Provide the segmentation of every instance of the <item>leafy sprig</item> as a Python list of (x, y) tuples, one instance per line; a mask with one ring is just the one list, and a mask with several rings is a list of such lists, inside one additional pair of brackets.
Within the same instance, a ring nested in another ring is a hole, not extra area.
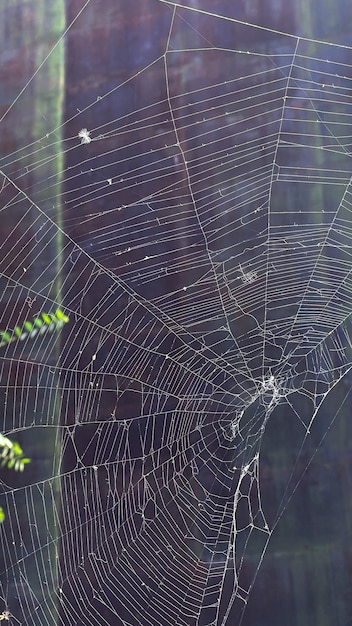
[[(9, 329), (0, 331), (0, 348), (16, 341), (22, 341), (28, 338), (33, 338), (46, 332), (51, 332), (55, 330), (59, 330), (63, 325), (69, 321), (69, 317), (63, 313), (59, 308), (53, 313), (47, 313), (43, 312), (31, 321), (25, 321), (22, 327), (17, 326), (12, 330)], [(6, 467), (13, 470), (22, 472), (27, 464), (30, 463), (30, 459), (24, 456), (23, 451), (19, 443), (11, 440), (0, 433), (0, 469)], [(4, 522), (5, 516), (3, 508), (0, 506), (0, 523)]]
[(29, 463), (31, 459), (24, 457), (22, 449), (18, 442), (13, 441), (0, 433), (0, 448), (2, 449), (0, 455), (0, 467), (6, 467), (10, 469), (14, 469), (16, 471), (24, 471), (25, 465)]
[[(13, 441), (0, 433), (0, 467), (7, 467), (7, 468), (22, 472), (27, 464), (30, 463), (30, 458), (23, 456), (23, 451), (21, 447), (18, 442)], [(5, 516), (4, 510), (0, 506), (0, 523), (4, 522)]]
[(33, 338), (38, 335), (41, 335), (45, 332), (51, 332), (54, 330), (59, 330), (63, 325), (69, 321), (69, 317), (63, 313), (59, 308), (53, 313), (47, 313), (43, 312), (31, 321), (25, 321), (22, 327), (17, 326), (12, 330), (0, 330), (0, 348), (15, 341), (22, 341), (28, 338)]

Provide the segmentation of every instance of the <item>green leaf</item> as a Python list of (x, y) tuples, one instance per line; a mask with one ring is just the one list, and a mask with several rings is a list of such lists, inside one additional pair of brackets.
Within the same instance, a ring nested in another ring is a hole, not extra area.
[(65, 323), (67, 323), (69, 321), (69, 317), (64, 314), (60, 309), (57, 309), (56, 312), (56, 317), (61, 321)]
[(11, 337), (12, 337), (10, 333), (6, 331), (0, 331), (0, 339), (6, 343), (9, 343), (11, 341)]
[(12, 448), (13, 444), (13, 443), (10, 439), (6, 437), (1, 433), (0, 434), (0, 447), (3, 447)]
[(4, 511), (2, 507), (0, 507), (0, 523), (4, 523), (3, 522), (5, 519), (5, 515)]
[(45, 324), (50, 325), (51, 323), (51, 318), (46, 313), (42, 313), (41, 315), (43, 320)]
[(21, 446), (16, 442), (13, 442), (12, 450), (13, 450), (14, 455), (19, 456), (21, 456), (23, 453)]

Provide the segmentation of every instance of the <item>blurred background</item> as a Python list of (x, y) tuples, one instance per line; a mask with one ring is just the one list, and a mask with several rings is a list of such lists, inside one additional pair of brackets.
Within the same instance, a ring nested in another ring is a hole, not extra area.
[[(3, 608), (10, 607), (13, 624), (94, 624), (90, 585), (94, 575), (83, 565), (90, 582), (71, 583), (81, 560), (100, 543), (90, 527), (85, 536), (87, 507), (107, 507), (112, 482), (116, 480), (115, 500), (125, 487), (107, 471), (85, 492), (83, 476), (96, 464), (96, 452), (89, 443), (97, 441), (97, 423), (142, 416), (140, 393), (131, 385), (116, 409), (115, 368), (124, 358), (112, 360), (113, 345), (105, 342), (99, 357), (106, 366), (105, 392), (90, 402), (95, 419), (84, 416), (85, 402), (78, 393), (88, 384), (90, 357), (80, 353), (81, 345), (99, 346), (99, 335), (88, 326), (105, 297), (105, 316), (98, 321), (106, 329), (129, 307), (128, 295), (121, 287), (107, 299), (112, 275), (120, 277), (143, 298), (165, 298), (165, 312), (173, 293), (198, 280), (201, 271), (187, 259), (189, 250), (200, 245), (200, 232), (186, 207), (178, 222), (165, 227), (173, 244), (157, 241), (157, 223), (145, 225), (157, 205), (141, 201), (157, 192), (162, 175), (165, 207), (158, 203), (158, 225), (172, 208), (179, 211), (179, 199), (171, 190), (175, 183), (183, 190), (183, 163), (173, 141), (173, 122), (165, 103), (171, 96), (175, 115), (186, 109), (187, 124), (180, 125), (179, 139), (193, 164), (198, 205), (206, 207), (208, 187), (203, 189), (202, 169), (218, 145), (230, 151), (238, 141), (256, 141), (270, 127), (275, 140), (264, 145), (259, 167), (270, 170), (278, 132), (302, 132), (302, 146), (309, 129), (300, 112), (307, 107), (302, 89), (291, 95), (290, 115), (279, 128), (275, 107), (263, 109), (275, 63), (293, 56), (298, 37), (305, 39), (302, 54), (320, 60), (312, 74), (321, 72), (325, 41), (341, 45), (331, 51), (332, 65), (348, 80), (352, 75), (351, 37), (352, 5), (348, 0), (185, 0), (180, 4), (196, 10), (172, 13), (170, 5), (154, 0), (2, 0), (0, 7), (0, 169), (5, 175), (0, 197), (1, 205), (0, 312), (2, 330), (31, 319), (38, 312), (68, 305), (87, 321), (74, 329), (74, 315), (63, 329), (34, 344), (28, 341), (1, 348), (1, 391), (4, 409), (1, 431), (19, 441), (32, 462), (21, 475), (2, 469), (2, 504), (7, 516), (1, 528), (0, 575)], [(290, 483), (287, 505), (269, 543), (244, 613), (242, 626), (352, 626), (352, 561), (351, 374), (347, 374), (333, 387), (302, 446), (302, 427), (284, 403), (271, 414), (261, 446), (261, 502), (269, 527)], [(275, 218), (284, 226), (304, 208), (306, 221), (318, 228), (333, 219), (342, 194), (336, 175), (331, 185), (304, 186), (291, 180), (277, 189)], [(231, 133), (198, 106), (197, 95), (184, 97), (201, 89), (204, 100), (223, 97), (219, 84), (259, 73), (263, 84), (262, 96), (253, 106), (253, 117), (262, 116), (257, 126), (246, 113), (237, 113), (235, 131)], [(344, 173), (349, 170), (348, 133), (341, 139), (346, 153), (322, 158), (318, 150), (313, 165), (309, 151), (287, 152), (287, 163), (298, 173), (314, 166), (323, 179), (331, 166)], [(118, 587), (100, 607), (101, 623), (138, 625), (120, 603)], [(232, 231), (223, 214), (217, 228), (225, 234), (215, 250), (237, 248), (248, 235), (246, 228)], [(113, 188), (113, 207), (132, 206), (133, 218), (125, 233), (124, 213), (105, 209), (115, 179), (133, 181)], [(206, 180), (210, 188), (218, 190), (229, 179), (222, 166)], [(76, 149), (82, 127), (103, 138)], [(237, 193), (243, 193), (250, 164), (237, 167)], [(209, 156), (191, 127), (199, 121), (208, 140)], [(162, 260), (158, 269), (145, 262), (150, 245)], [(243, 570), (249, 578), (257, 569), (258, 558), (249, 556)], [(131, 426), (131, 455), (138, 458), (138, 429)], [(147, 322), (136, 343), (148, 342), (150, 327)], [(131, 583), (129, 592), (137, 603), (141, 592)], [(127, 121), (116, 138), (116, 118)], [(303, 414), (311, 409), (297, 401), (295, 409)], [(119, 254), (114, 253), (110, 239), (119, 240)], [(223, 604), (233, 588), (225, 582)], [(134, 324), (147, 319), (133, 310)], [(232, 49), (256, 52), (234, 57)], [(212, 623), (206, 619), (190, 620), (188, 625)], [(329, 120), (322, 102), (319, 120)], [(249, 193), (256, 196), (256, 181), (252, 179)], [(348, 89), (343, 115), (349, 115)], [(111, 156), (118, 140), (119, 160)], [(161, 274), (167, 264), (178, 271)], [(217, 219), (215, 203), (210, 208), (212, 219)], [(148, 125), (150, 112), (154, 117), (152, 133)], [(165, 49), (171, 52), (165, 70)], [(231, 254), (222, 260), (231, 268)], [(258, 220), (257, 233), (263, 233), (263, 224)], [(102, 466), (112, 460), (107, 451)], [(60, 371), (77, 373), (62, 378)], [(99, 184), (103, 168), (105, 187)], [(91, 263), (80, 251), (89, 252)], [(60, 600), (58, 588), (67, 600)]]

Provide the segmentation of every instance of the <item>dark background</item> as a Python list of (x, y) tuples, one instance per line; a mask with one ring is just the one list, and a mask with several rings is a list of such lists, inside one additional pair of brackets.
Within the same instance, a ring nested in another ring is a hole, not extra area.
[[(192, 169), (193, 187), (202, 220), (214, 219), (207, 235), (214, 257), (235, 277), (231, 251), (251, 267), (244, 241), (264, 245), (267, 210), (237, 227), (209, 196), (224, 185), (236, 184), (236, 195), (229, 199), (229, 210), (241, 193), (253, 197), (239, 214), (243, 221), (254, 213), (268, 197), (275, 146), (267, 137), (311, 132), (302, 88), (291, 94), (291, 113), (281, 121), (274, 104), (266, 106), (268, 81), (274, 79), (284, 86), (287, 76), (276, 68), (293, 56), (297, 40), (281, 33), (304, 37), (293, 73), (298, 86), (304, 55), (320, 60), (310, 68), (312, 78), (330, 74), (322, 61), (329, 52), (334, 68), (350, 77), (351, 49), (326, 47), (312, 40), (349, 45), (352, 15), (349, 1), (206, 1), (182, 3), (205, 13), (176, 12), (169, 41), (171, 7), (153, 0), (85, 2), (72, 0), (53, 2), (3, 0), (1, 5), (0, 114), (1, 168), (21, 189), (8, 185), (1, 192), (2, 329), (33, 316), (27, 298), (35, 294), (37, 310), (49, 308), (52, 301), (70, 309), (70, 323), (59, 338), (51, 337), (38, 348), (13, 346), (2, 354), (3, 432), (16, 436), (33, 461), (23, 477), (4, 474), (3, 505), (8, 514), (2, 530), (2, 594), (18, 624), (88, 624), (100, 615), (104, 623), (158, 624), (153, 607), (145, 619), (133, 614), (133, 605), (153, 606), (124, 574), (129, 557), (122, 554), (131, 539), (114, 529), (124, 517), (123, 494), (129, 488), (137, 492), (141, 474), (154, 464), (177, 473), (169, 458), (177, 459), (184, 479), (192, 483), (193, 426), (183, 449), (161, 447), (162, 429), (185, 413), (172, 394), (187, 395), (193, 389), (210, 403), (196, 402), (191, 410), (202, 414), (205, 446), (200, 457), (199, 484), (210, 491), (212, 504), (233, 494), (235, 481), (225, 479), (233, 448), (222, 441), (223, 458), (214, 442), (219, 424), (228, 425), (236, 408), (233, 401), (243, 377), (220, 373), (195, 376), (206, 367), (207, 350), (194, 364), (194, 380), (178, 363), (192, 358), (185, 354), (173, 368), (167, 369), (162, 355), (190, 343), (190, 334), (170, 331), (169, 321), (152, 308), (139, 305), (144, 298), (161, 303), (164, 315), (178, 308), (181, 322), (191, 304), (199, 316), (196, 338), (209, 348), (219, 344), (236, 371), (237, 357), (219, 330), (224, 320), (206, 315), (214, 284), (207, 290), (206, 299), (182, 291), (203, 276), (204, 242), (190, 200), (184, 165), (175, 145), (174, 127), (167, 103), (171, 97), (178, 136)], [(243, 616), (243, 626), (352, 624), (351, 478), (350, 374), (346, 374), (331, 391), (306, 438), (300, 420), (306, 425), (313, 411), (309, 395), (293, 394), (294, 411), (283, 402), (270, 416), (260, 450), (262, 507), (269, 527), (276, 525)], [(340, 184), (304, 186), (300, 177), (305, 168), (349, 172), (347, 153), (311, 158), (310, 151), (291, 150), (277, 154), (281, 167), (292, 166), (298, 178), (277, 181), (271, 207), (274, 226), (287, 227), (294, 219), (303, 229), (330, 223), (342, 196)], [(232, 86), (228, 94), (220, 84), (230, 79), (255, 92), (253, 115), (258, 115), (258, 126), (243, 113), (230, 132), (200, 104), (199, 90), (223, 110), (231, 108)], [(216, 149), (235, 151), (236, 144), (250, 141), (265, 145), (256, 165), (269, 173), (256, 201), (258, 183), (245, 159), (229, 172), (220, 165), (204, 177), (204, 167)], [(144, 466), (141, 442), (152, 421), (140, 419), (129, 421), (128, 455), (134, 460), (125, 475), (115, 463), (116, 454), (123, 461), (121, 423), (137, 416), (159, 414), (153, 448), (161, 453), (157, 460), (150, 453)], [(206, 547), (199, 538), (190, 549), (194, 561), (182, 572), (174, 570), (189, 589), (193, 575), (207, 588), (207, 548), (221, 552), (228, 526), (222, 536)], [(256, 334), (247, 315), (238, 320), (231, 312), (228, 317), (255, 379), (259, 380), (262, 356), (251, 357)], [(250, 585), (259, 563), (255, 547), (248, 549), (242, 569), (243, 585)], [(265, 283), (258, 281), (251, 310), (257, 321), (263, 318)], [(167, 520), (180, 523), (175, 505), (178, 495), (170, 486), (171, 504), (161, 500)], [(184, 200), (182, 211), (173, 190), (148, 204), (142, 199), (174, 184)], [(98, 352), (94, 382), (103, 390), (99, 396), (89, 395), (91, 355)], [(36, 169), (31, 142), (42, 139), (46, 165)], [(106, 545), (108, 566), (100, 570), (88, 556)], [(77, 150), (79, 129), (90, 128), (96, 141)], [(140, 581), (147, 570), (143, 541), (138, 549), (141, 571), (134, 565)], [(189, 624), (211, 624), (212, 611), (204, 611), (199, 618), (189, 617)], [(277, 342), (265, 353), (266, 365), (277, 364)], [(265, 81), (262, 94), (257, 83), (241, 79), (258, 72)], [(225, 579), (221, 611), (231, 595), (232, 581)], [(146, 392), (145, 407), (141, 403), (142, 394), (152, 382), (158, 389), (158, 399)], [(41, 66), (67, 25), (73, 22), (61, 44)], [(181, 601), (173, 623), (187, 624)], [(294, 271), (305, 279), (298, 255), (293, 255)], [(349, 134), (333, 129), (344, 146), (349, 146)], [(144, 366), (143, 345), (156, 348)], [(129, 606), (121, 602), (119, 589), (131, 593)], [(39, 602), (25, 602), (30, 584)], [(231, 520), (231, 505), (222, 503), (225, 521)], [(138, 536), (140, 520), (137, 509), (131, 514)], [(327, 104), (321, 103), (320, 120), (328, 120)], [(248, 50), (258, 53), (234, 57), (232, 50)], [(237, 625), (240, 617), (236, 607), (228, 622)], [(95, 580), (97, 571), (112, 573), (106, 580)], [(153, 127), (142, 123), (149, 113), (154, 116)], [(295, 307), (283, 298), (288, 318)], [(323, 141), (315, 128), (311, 144)], [(107, 178), (122, 182), (111, 190)], [(155, 567), (162, 576), (163, 554)], [(167, 79), (164, 53), (168, 44)], [(18, 388), (26, 390), (22, 405)], [(237, 20), (218, 19), (206, 12)], [(247, 21), (265, 28), (249, 28)], [(210, 140), (204, 148), (202, 132)], [(249, 386), (240, 401), (254, 390)], [(213, 478), (220, 472), (222, 486)], [(202, 133), (194, 130), (201, 119)], [(97, 480), (92, 466), (100, 467)]]

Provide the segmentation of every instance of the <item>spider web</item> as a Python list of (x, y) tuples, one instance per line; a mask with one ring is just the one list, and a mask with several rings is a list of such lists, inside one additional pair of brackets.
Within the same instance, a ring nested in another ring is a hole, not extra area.
[[(5, 404), (1, 432), (18, 439), (33, 461), (20, 478), (3, 472), (2, 503), (7, 515), (1, 533), (3, 610), (9, 609), (12, 623), (220, 626), (248, 623), (250, 602), (273, 536), (321, 442), (347, 401), (349, 386), (334, 397), (339, 408), (327, 418), (322, 411), (335, 387), (347, 380), (351, 365), (351, 48), (281, 33), (277, 23), (250, 24), (251, 3), (226, 14), (228, 2), (67, 3), (65, 18), (46, 47), (34, 38), (35, 26), (28, 20), (22, 34), (37, 53), (27, 75), (16, 77), (9, 105), (2, 108), (0, 133), (11, 149), (1, 152), (1, 328), (14, 337), (14, 329), (42, 314), (61, 312), (70, 320), (58, 330), (36, 332), (35, 327), (1, 346), (2, 396)], [(261, 492), (270, 440), (286, 424), (290, 467), (273, 505)], [(110, 52), (98, 29), (109, 23), (119, 36)], [(15, 18), (18, 5), (5, 1), (7, 20)], [(97, 63), (87, 70), (87, 42)], [(51, 24), (51, 9), (44, 9), (43, 24)], [(64, 17), (65, 3), (52, 4)]]

